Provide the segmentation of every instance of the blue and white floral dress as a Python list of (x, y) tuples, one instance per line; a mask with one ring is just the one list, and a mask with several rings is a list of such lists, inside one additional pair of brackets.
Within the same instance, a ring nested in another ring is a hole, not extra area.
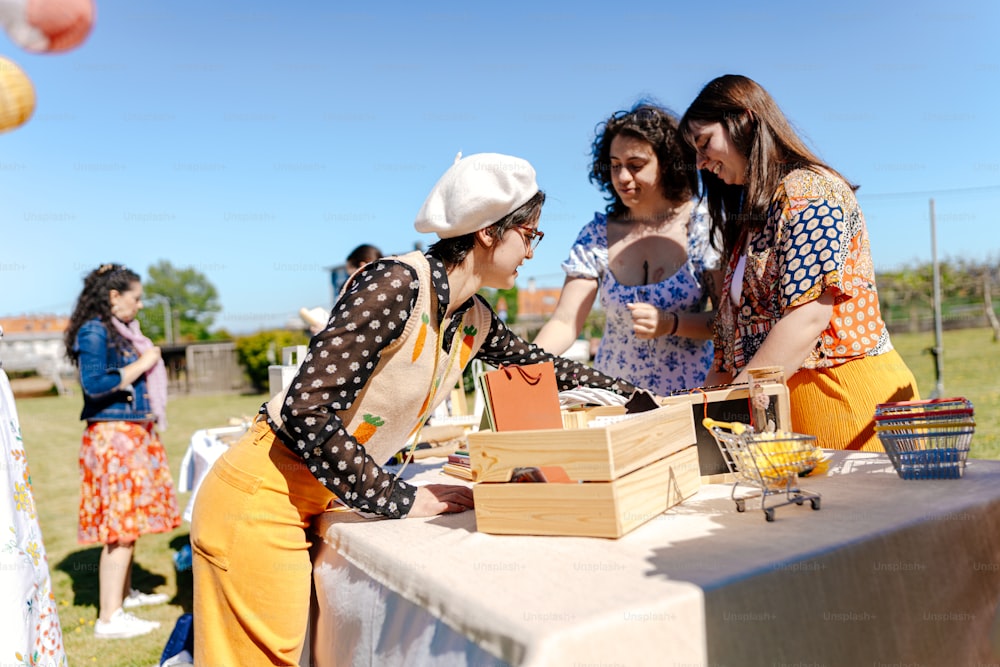
[(651, 340), (643, 340), (636, 337), (627, 304), (637, 302), (649, 303), (662, 310), (685, 312), (702, 312), (706, 299), (702, 279), (704, 272), (718, 268), (719, 256), (710, 243), (710, 228), (707, 210), (703, 205), (695, 205), (688, 224), (687, 261), (676, 273), (655, 284), (630, 286), (619, 283), (608, 265), (607, 217), (597, 212), (594, 219), (582, 229), (562, 266), (567, 276), (599, 280), (600, 303), (606, 315), (606, 323), (594, 365), (598, 370), (627, 380), (658, 395), (702, 386), (713, 357), (712, 340), (697, 340), (679, 336), (661, 336)]

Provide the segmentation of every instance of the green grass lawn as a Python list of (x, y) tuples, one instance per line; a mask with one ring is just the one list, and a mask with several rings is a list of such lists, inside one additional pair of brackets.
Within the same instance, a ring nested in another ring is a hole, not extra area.
[[(17, 405), (32, 476), (34, 494), (42, 528), (70, 666), (97, 665), (104, 667), (150, 667), (156, 664), (177, 616), (191, 609), (191, 572), (177, 574), (173, 566), (172, 553), (187, 541), (189, 527), (186, 523), (169, 534), (142, 537), (137, 544), (133, 585), (144, 590), (165, 592), (174, 597), (168, 605), (139, 609), (140, 616), (161, 621), (163, 627), (147, 636), (123, 640), (96, 640), (92, 634), (97, 611), (97, 546), (80, 547), (76, 542), (79, 477), (77, 460), (82, 430), (79, 414), (81, 401), (78, 391), (74, 396), (19, 399)], [(964, 396), (973, 401), (976, 411), (977, 431), (973, 441), (972, 457), (1000, 460), (1000, 343), (994, 343), (989, 329), (972, 329), (944, 333), (943, 384), (946, 396)], [(192, 432), (197, 429), (225, 425), (230, 418), (254, 415), (265, 397), (240, 395), (178, 396), (169, 402), (170, 429), (162, 434), (175, 481)], [(894, 335), (894, 343), (917, 377), (921, 394), (928, 398), (935, 385), (933, 358), (922, 351), (934, 344), (933, 334)], [(187, 504), (189, 494), (178, 494), (181, 510)]]
[[(942, 377), (943, 397), (964, 397), (972, 401), (975, 408), (976, 433), (973, 438), (970, 456), (974, 458), (1000, 459), (1000, 342), (994, 342), (991, 328), (946, 331), (943, 335)], [(925, 350), (934, 346), (934, 333), (894, 335), (892, 341), (915, 375), (922, 398), (929, 398), (935, 387), (935, 366), (933, 356)]]
[[(173, 552), (187, 542), (190, 525), (185, 522), (171, 533), (145, 536), (137, 542), (132, 586), (142, 590), (163, 592), (173, 596), (169, 604), (132, 610), (140, 617), (160, 621), (162, 627), (146, 636), (128, 639), (101, 640), (93, 636), (93, 625), (97, 615), (98, 593), (97, 565), (100, 547), (78, 545), (76, 539), (79, 493), (78, 455), (83, 427), (79, 419), (82, 401), (78, 388), (73, 396), (18, 399), (17, 407), (32, 477), (32, 485), (42, 530), (69, 663), (73, 667), (96, 665), (103, 667), (151, 667), (157, 663), (177, 617), (191, 609), (191, 572), (176, 573), (172, 559)], [(169, 428), (162, 436), (176, 484), (179, 467), (192, 433), (198, 429), (226, 425), (229, 419), (254, 415), (265, 397), (229, 394), (206, 396), (182, 396), (171, 399), (168, 406)], [(185, 509), (190, 493), (178, 494), (180, 510)]]

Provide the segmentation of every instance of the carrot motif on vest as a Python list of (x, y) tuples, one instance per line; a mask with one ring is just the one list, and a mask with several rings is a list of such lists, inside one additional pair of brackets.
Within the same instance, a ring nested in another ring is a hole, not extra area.
[(421, 316), (421, 324), (416, 339), (411, 361), (415, 362), (419, 357), (424, 346), (427, 334), (427, 329), (429, 322), (429, 317), (427, 313), (423, 313)]
[(423, 415), (426, 408), (427, 408), (432, 396), (436, 395), (438, 387), (440, 386), (440, 378), (435, 378), (433, 385), (433, 389), (428, 393), (423, 402), (418, 412), (421, 415)]
[(358, 425), (354, 433), (352, 434), (359, 444), (365, 444), (375, 433), (379, 427), (385, 424), (385, 420), (375, 415), (364, 413), (362, 423)]
[(463, 332), (464, 336), (462, 341), (462, 345), (459, 362), (461, 368), (465, 368), (470, 358), (474, 341), (474, 338), (477, 332), (476, 327), (471, 325), (463, 327)]

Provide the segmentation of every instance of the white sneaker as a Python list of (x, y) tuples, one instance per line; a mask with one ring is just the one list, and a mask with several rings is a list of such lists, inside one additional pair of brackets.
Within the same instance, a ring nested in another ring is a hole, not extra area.
[(183, 650), (178, 654), (163, 662), (160, 667), (175, 667), (183, 665), (194, 665), (193, 657), (187, 650)]
[(94, 631), (96, 638), (127, 638), (147, 634), (160, 626), (159, 622), (140, 619), (119, 608), (112, 615), (111, 619), (105, 622), (98, 619), (95, 624)]
[(133, 588), (127, 597), (123, 600), (123, 608), (136, 608), (136, 607), (162, 604), (168, 601), (169, 596), (162, 593), (144, 593)]

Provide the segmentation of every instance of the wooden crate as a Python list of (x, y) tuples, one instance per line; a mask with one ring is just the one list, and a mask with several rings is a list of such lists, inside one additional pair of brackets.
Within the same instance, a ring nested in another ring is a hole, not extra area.
[[(751, 423), (748, 385), (734, 385), (711, 391), (669, 396), (660, 398), (660, 404), (670, 406), (689, 406), (694, 424), (703, 484), (731, 481), (728, 469), (713, 435), (701, 424), (706, 415), (716, 421)], [(765, 394), (772, 397), (774, 403), (777, 429), (792, 432), (788, 386), (782, 383), (762, 385)]]
[(695, 443), (695, 427), (690, 406), (684, 403), (659, 408), (599, 427), (498, 432), (480, 431), (468, 435), (471, 468), (476, 482), (508, 482), (515, 467), (561, 467), (572, 481), (611, 481)]
[(697, 447), (691, 445), (609, 482), (551, 483), (477, 483), (473, 489), (478, 530), (485, 533), (502, 534), (580, 536), (618, 538), (696, 493), (700, 487), (701, 481)]

